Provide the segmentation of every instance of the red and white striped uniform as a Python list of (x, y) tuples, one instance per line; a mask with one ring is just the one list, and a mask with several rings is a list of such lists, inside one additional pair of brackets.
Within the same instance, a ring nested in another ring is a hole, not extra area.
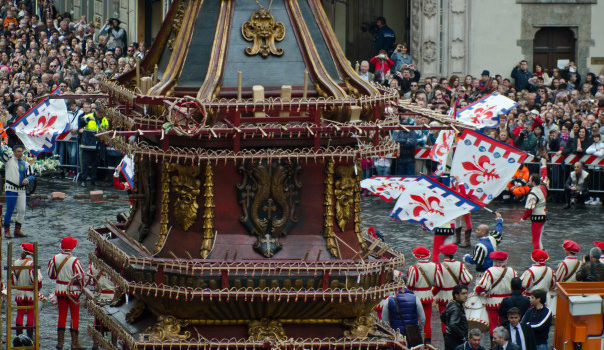
[[(473, 277), (469, 271), (463, 263), (454, 259), (445, 259), (443, 262), (436, 266), (435, 281), (434, 280), (435, 293), (434, 298), (439, 305), (444, 305), (453, 300), (452, 289), (458, 284), (468, 285), (472, 281)], [(452, 276), (450, 270), (449, 269), (456, 275)]]
[[(433, 301), (432, 286), (433, 288), (436, 268), (436, 264), (430, 261), (427, 259), (419, 259), (416, 265), (412, 265), (408, 270), (407, 277), (407, 288), (413, 292), (422, 303), (431, 302)], [(425, 274), (426, 278), (422, 274), (419, 269)]]
[[(18, 303), (23, 300), (29, 301), (33, 301), (34, 297), (34, 293), (33, 289), (19, 289), (18, 287), (32, 287), (34, 284), (34, 277), (33, 270), (20, 269), (18, 270), (13, 270), (11, 276), (13, 286), (17, 287), (17, 288), (14, 293), (15, 299)], [(33, 260), (29, 255), (24, 258), (19, 258), (13, 262), (13, 268), (17, 267), (32, 266), (33, 264)], [(42, 275), (38, 269), (38, 288), (40, 289), (42, 286)]]
[[(68, 292), (68, 285), (73, 278), (78, 277), (83, 281), (85, 276), (85, 274), (81, 264), (77, 257), (72, 256), (70, 252), (65, 251), (56, 255), (49, 261), (48, 270), (48, 274), (51, 279), (56, 280), (55, 294), (58, 296), (67, 296)], [(66, 258), (67, 260), (59, 272), (57, 270)], [(79, 297), (79, 295), (72, 295), (75, 297)]]
[(547, 266), (543, 263), (535, 263), (524, 272), (521, 277), (523, 290), (525, 290), (525, 294), (532, 294), (533, 291), (541, 289), (546, 292), (554, 288), (555, 284), (554, 272), (551, 268)]
[(568, 256), (558, 264), (555, 274), (555, 278), (556, 282), (576, 282), (576, 274), (580, 267), (581, 263), (577, 256)]
[(484, 292), (486, 294), (487, 302), (486, 304), (487, 308), (498, 308), (504, 298), (511, 295), (511, 281), (514, 277), (518, 277), (516, 272), (513, 268), (508, 267), (503, 278), (493, 288), (493, 285), (500, 277), (504, 273), (505, 266), (493, 266), (488, 269), (485, 272), (475, 288), (475, 292), (479, 294)]

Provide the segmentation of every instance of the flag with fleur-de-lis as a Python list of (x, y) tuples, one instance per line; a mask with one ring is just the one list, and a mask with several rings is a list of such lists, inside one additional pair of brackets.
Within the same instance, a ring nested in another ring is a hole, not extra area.
[(499, 115), (508, 113), (518, 105), (516, 102), (495, 92), (484, 97), (456, 112), (456, 117), (459, 121), (473, 126), (478, 129), (489, 128), (494, 128), (498, 126), (500, 121)]
[(457, 177), (464, 186), (466, 195), (478, 202), (485, 205), (498, 196), (504, 189), (516, 171), (528, 156), (528, 154), (504, 143), (474, 131), (466, 129), (458, 142), (452, 163), (451, 177)]
[(390, 214), (392, 218), (421, 224), (430, 230), (432, 230), (454, 219), (470, 212), (481, 208), (481, 206), (468, 198), (461, 195), (452, 189), (440, 183), (425, 176), (420, 176), (414, 181), (407, 183), (405, 189), (400, 195), (396, 204)]
[[(10, 125), (27, 150), (36, 155), (42, 152), (54, 152), (56, 141), (59, 136), (69, 131), (69, 121), (66, 103), (63, 99), (54, 98), (52, 99), (46, 96), (14, 123)], [(60, 95), (60, 90), (56, 89), (49, 95)]]

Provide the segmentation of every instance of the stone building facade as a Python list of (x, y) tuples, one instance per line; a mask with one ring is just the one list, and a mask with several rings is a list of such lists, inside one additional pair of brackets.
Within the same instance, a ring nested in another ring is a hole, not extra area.
[[(408, 43), (410, 48), (409, 52), (423, 75), (445, 76), (470, 74), (479, 75), (484, 69), (507, 76), (515, 64), (522, 59), (527, 59), (531, 71), (537, 62), (551, 69), (558, 58), (567, 58), (575, 61), (581, 74), (588, 71), (599, 72), (604, 66), (604, 0), (364, 0), (323, 0), (324, 7), (340, 42), (351, 62), (369, 59), (373, 53), (371, 38), (366, 26), (374, 22), (377, 16), (384, 16), (397, 35), (397, 41)], [(108, 17), (119, 17), (128, 34), (128, 42), (146, 40), (150, 43), (169, 7), (172, 0), (57, 0), (57, 5), (61, 11), (69, 10), (75, 18), (84, 15), (100, 27)], [(564, 39), (558, 34), (565, 30), (569, 32), (568, 38)]]

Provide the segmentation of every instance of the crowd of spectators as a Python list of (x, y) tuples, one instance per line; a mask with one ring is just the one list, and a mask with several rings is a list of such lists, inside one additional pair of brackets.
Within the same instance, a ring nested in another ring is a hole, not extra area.
[(144, 43), (128, 43), (125, 30), (121, 28), (119, 19), (109, 18), (101, 28), (97, 28), (83, 16), (74, 20), (69, 12), (59, 13), (51, 0), (38, 0), (38, 12), (35, 8), (35, 2), (30, 0), (17, 2), (2, 0), (0, 6), (0, 88), (2, 95), (0, 102), (1, 121), (6, 126), (11, 124), (25, 113), (43, 96), (58, 88), (64, 93), (73, 94), (94, 93), (100, 91), (99, 82), (102, 77), (111, 78), (135, 67), (136, 61), (144, 56), (146, 49)]
[[(376, 56), (360, 63), (360, 74), (363, 79), (376, 82), (398, 90), (401, 98), (410, 100), (417, 105), (447, 114), (454, 109), (459, 110), (493, 92), (497, 92), (517, 102), (518, 106), (508, 114), (501, 116), (499, 128), (482, 130), (485, 134), (534, 155), (538, 159), (543, 157), (550, 159), (553, 154), (566, 155), (570, 154), (604, 156), (604, 144), (601, 136), (604, 132), (604, 69), (597, 73), (590, 72), (582, 76), (573, 61), (563, 67), (545, 67), (536, 63), (533, 71), (529, 70), (526, 60), (521, 60), (506, 74), (493, 74), (485, 69), (479, 77), (470, 75), (461, 76), (453, 75), (449, 77), (423, 76), (414, 64), (414, 60), (405, 44), (396, 44), (390, 52), (387, 47), (376, 47)], [(428, 147), (434, 144), (439, 131), (418, 130), (411, 133), (416, 137), (414, 143), (406, 132), (394, 132), (393, 137), (401, 143), (401, 151), (397, 158), (380, 158), (364, 162), (365, 175), (377, 174), (382, 175), (411, 175), (409, 161), (413, 161), (410, 151), (416, 147)], [(403, 116), (402, 122), (413, 125), (430, 124), (430, 120), (421, 117), (417, 120)]]

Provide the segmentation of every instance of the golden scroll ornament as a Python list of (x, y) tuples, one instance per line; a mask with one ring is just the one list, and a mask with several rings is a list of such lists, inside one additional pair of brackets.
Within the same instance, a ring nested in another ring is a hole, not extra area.
[(241, 28), (242, 35), (247, 42), (252, 42), (252, 46), (245, 48), (245, 54), (252, 56), (260, 53), (264, 59), (265, 58), (272, 54), (276, 56), (281, 56), (284, 52), (283, 48), (277, 48), (275, 45), (275, 41), (282, 41), (285, 36), (285, 28), (282, 22), (276, 22), (269, 10), (262, 8), (251, 16), (249, 21), (244, 23)]

